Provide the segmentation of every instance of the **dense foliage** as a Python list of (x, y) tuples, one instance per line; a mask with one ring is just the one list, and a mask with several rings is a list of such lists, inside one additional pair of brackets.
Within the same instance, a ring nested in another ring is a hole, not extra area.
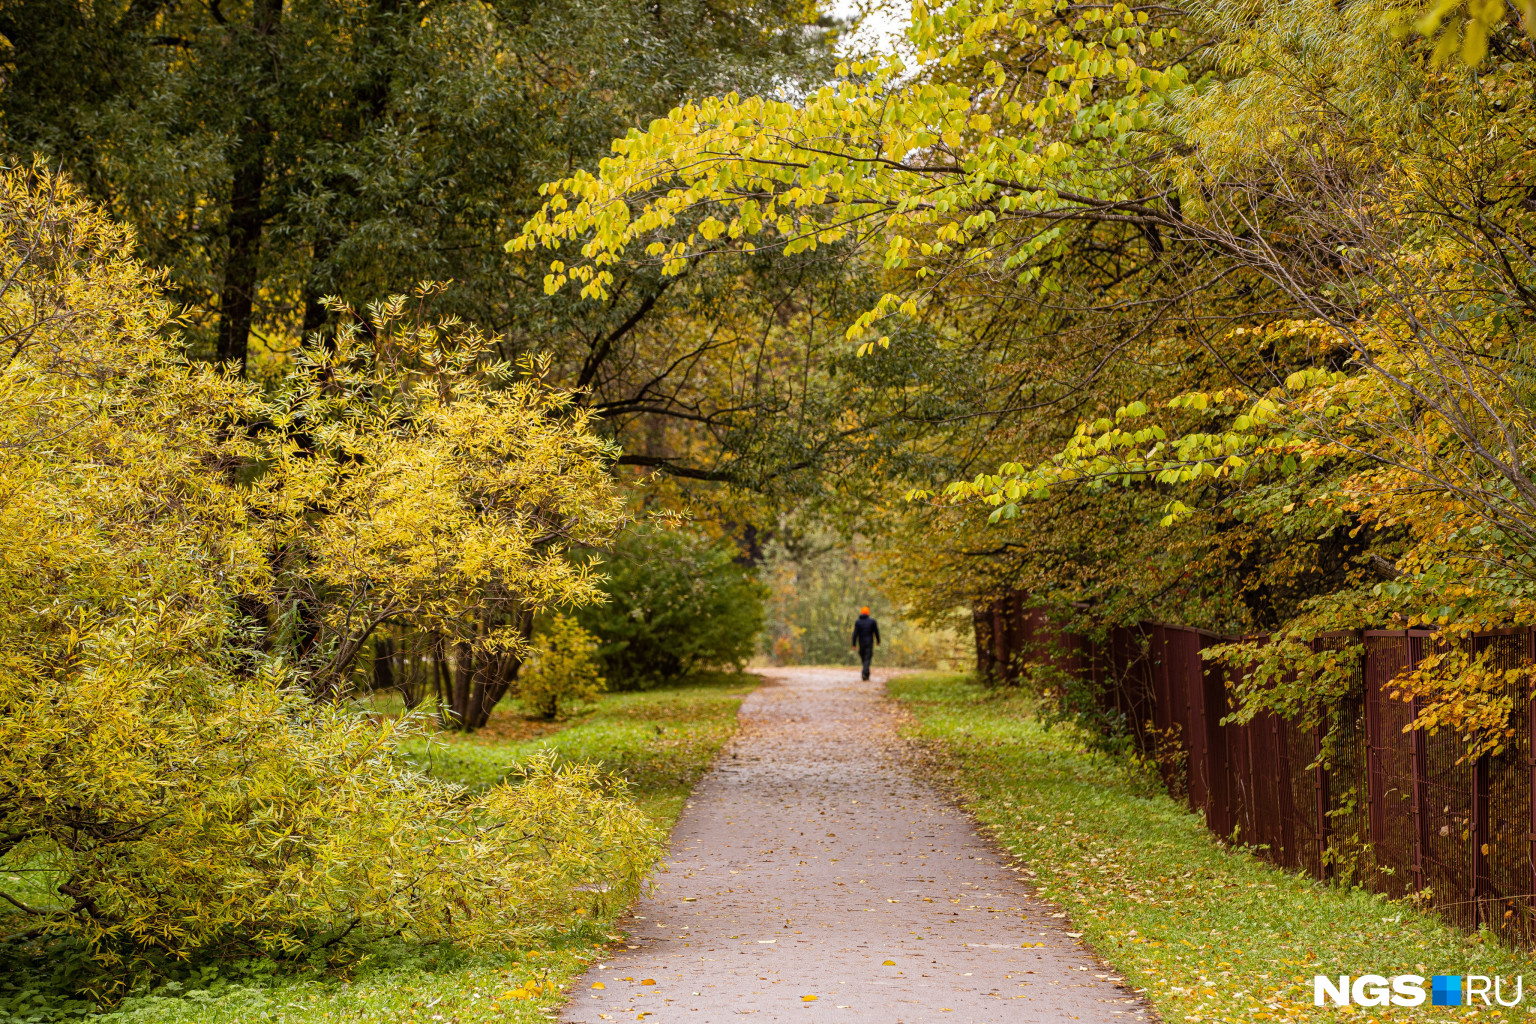
[(571, 705), (593, 701), (606, 687), (606, 679), (601, 675), (597, 641), (568, 616), (555, 614), (537, 637), (537, 653), (530, 662), (524, 665), (517, 681), (516, 694), (518, 702), (543, 719), (552, 721)]
[(639, 530), (628, 532), (605, 566), (607, 603), (581, 610), (578, 618), (601, 642), (600, 652), (614, 688), (649, 688), (668, 678), (708, 668), (740, 668), (754, 653), (763, 624), (766, 590), (746, 567), (736, 563), (734, 550), (691, 529)]
[[(526, 604), (591, 597), (586, 569), (564, 561), (542, 534), (613, 520), (613, 497), (600, 460), (607, 448), (563, 411), (561, 395), (527, 379), (487, 392), (468, 333), (441, 326), (393, 330), (397, 300), (375, 315), (375, 329), (296, 369), (291, 382), (269, 396), (182, 355), (157, 276), (133, 258), (129, 236), (61, 179), (39, 170), (0, 172), (0, 320), (7, 352), (0, 388), (6, 406), (0, 460), (0, 856), (10, 938), (68, 939), (110, 965), (213, 952), (291, 956), (355, 933), (503, 942), (634, 892), (655, 854), (657, 835), (617, 782), (586, 766), (531, 761), (516, 779), (474, 798), (415, 769), (398, 750), (399, 724), (311, 698), (330, 687), (370, 629), (386, 619), (481, 617), (507, 594)], [(519, 641), (490, 634), (477, 641), (492, 652)], [(270, 612), (260, 623), (241, 613), (254, 605)], [(232, 429), (241, 419), (266, 424), (253, 432)], [(326, 387), (306, 387), (323, 364)]]
[[(1502, 3), (1413, 7), (1385, 0), (1351, 3), (1081, 5), (1049, 0), (963, 0), (913, 9), (909, 54), (848, 62), (840, 79), (798, 102), (732, 94), (685, 103), (645, 131), (632, 131), (596, 173), (578, 171), (556, 184), (516, 246), (582, 246), (580, 259), (553, 261), (546, 286), (609, 295), (616, 267), (639, 261), (678, 275), (717, 252), (852, 246), (883, 274), (884, 296), (848, 323), (848, 337), (876, 360), (920, 325), (957, 349), (997, 351), (999, 335), (1013, 339), (987, 372), (1012, 408), (983, 414), (995, 469), (956, 483), (931, 506), (904, 517), (892, 576), (935, 610), (1013, 589), (1100, 623), (1159, 617), (1241, 633), (1280, 630), (1287, 642), (1226, 652), (1253, 670), (1240, 696), (1315, 719), (1349, 682), (1346, 657), (1313, 657), (1303, 642), (1325, 630), (1427, 623), (1447, 635), (1531, 615), (1528, 375), (1536, 224), (1529, 189), (1533, 40)], [(1452, 726), (1493, 747), (1502, 741), (1511, 677), (1461, 661), (1426, 663), (1401, 692), (1423, 696), (1423, 724)], [(935, 482), (909, 477), (912, 497), (926, 500)], [(954, 469), (975, 465), (974, 449), (954, 447)]]

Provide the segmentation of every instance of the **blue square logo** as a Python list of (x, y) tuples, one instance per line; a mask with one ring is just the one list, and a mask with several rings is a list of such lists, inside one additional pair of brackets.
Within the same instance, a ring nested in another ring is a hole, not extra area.
[(1462, 975), (1437, 975), (1432, 978), (1431, 989), (1431, 1005), (1436, 1006), (1462, 1006)]

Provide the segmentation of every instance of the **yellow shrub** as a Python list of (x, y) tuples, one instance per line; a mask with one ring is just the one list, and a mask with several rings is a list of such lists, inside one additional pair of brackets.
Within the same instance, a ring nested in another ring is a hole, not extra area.
[(61, 180), (42, 171), (0, 170), (0, 480), (0, 877), (23, 880), (0, 885), (3, 933), (76, 936), (108, 964), (211, 949), (293, 951), (346, 936), (392, 932), (475, 941), (513, 939), (634, 893), (658, 850), (659, 835), (616, 782), (587, 767), (538, 762), (477, 800), (410, 767), (395, 748), (399, 728), (305, 696), (285, 662), (249, 648), (234, 607), (236, 596), (270, 589), (268, 557), (232, 469), (256, 457), (238, 423), (259, 404), (247, 386), (182, 359), (155, 275), (131, 258), (131, 239)]
[(606, 687), (606, 681), (600, 672), (597, 641), (572, 618), (557, 613), (544, 631), (535, 656), (520, 672), (516, 691), (518, 701), (534, 713), (551, 720), (559, 717), (564, 704), (593, 701)]

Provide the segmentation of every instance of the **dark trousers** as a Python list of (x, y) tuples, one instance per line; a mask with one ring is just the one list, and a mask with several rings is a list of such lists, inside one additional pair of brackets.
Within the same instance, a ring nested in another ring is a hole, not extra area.
[(873, 644), (859, 646), (859, 652), (862, 663), (862, 679), (869, 680), (870, 674), (871, 662), (874, 650)]

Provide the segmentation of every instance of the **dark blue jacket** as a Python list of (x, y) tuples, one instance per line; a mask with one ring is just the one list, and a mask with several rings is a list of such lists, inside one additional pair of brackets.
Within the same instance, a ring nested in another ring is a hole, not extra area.
[(861, 614), (854, 624), (851, 643), (861, 648), (869, 647), (880, 642), (880, 635), (878, 625), (875, 619), (868, 615)]

